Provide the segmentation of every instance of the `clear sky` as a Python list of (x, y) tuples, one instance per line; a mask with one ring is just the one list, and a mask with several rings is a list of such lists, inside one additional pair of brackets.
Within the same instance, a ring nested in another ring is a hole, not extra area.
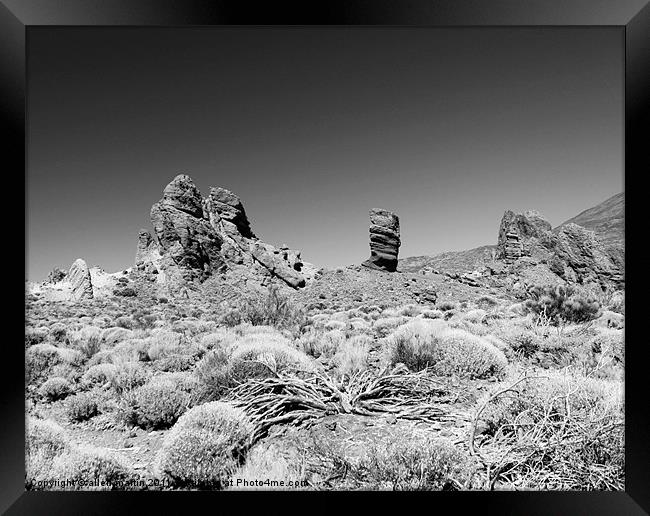
[(499, 222), (504, 210), (538, 209), (554, 226), (623, 190), (623, 42), (619, 29), (593, 28), (502, 29), (252, 28), (152, 29), (39, 28), (28, 32), (28, 162), (26, 240), (26, 278), (40, 282), (54, 266), (67, 268), (78, 256), (111, 272), (133, 265), (139, 227), (150, 228), (149, 209), (176, 174), (188, 173), (205, 195), (211, 185), (226, 187), (241, 196), (255, 232), (265, 242), (301, 249), (305, 260), (326, 268), (361, 262), (368, 257), (368, 209), (376, 207), (391, 210), (401, 216), (402, 257), (466, 249), (496, 242)]

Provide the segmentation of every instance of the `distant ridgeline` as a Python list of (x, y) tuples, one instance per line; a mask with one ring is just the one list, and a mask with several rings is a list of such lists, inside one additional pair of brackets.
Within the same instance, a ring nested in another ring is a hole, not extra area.
[[(496, 246), (485, 246), (467, 251), (445, 253), (434, 256), (411, 257), (400, 260), (398, 270), (406, 272), (424, 271), (439, 272), (469, 282), (485, 283), (488, 278), (495, 280), (506, 277), (511, 281), (554, 283), (596, 284), (603, 289), (619, 289), (624, 287), (624, 194), (618, 194), (595, 207), (585, 211), (554, 229), (538, 212), (530, 211), (521, 214), (505, 211), (500, 224)], [(496, 286), (504, 282), (488, 281)]]

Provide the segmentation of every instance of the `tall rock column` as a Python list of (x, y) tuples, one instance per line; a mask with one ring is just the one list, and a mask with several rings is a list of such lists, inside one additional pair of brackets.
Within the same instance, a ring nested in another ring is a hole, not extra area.
[(398, 253), (401, 242), (400, 239), (400, 230), (399, 219), (397, 215), (389, 211), (381, 209), (372, 209), (369, 211), (370, 219), (370, 241), (371, 257), (361, 265), (374, 269), (390, 272), (396, 271), (398, 260)]
[(93, 299), (93, 290), (90, 272), (85, 260), (78, 258), (72, 265), (68, 273), (67, 277), (71, 284), (72, 288), (72, 298), (75, 300)]

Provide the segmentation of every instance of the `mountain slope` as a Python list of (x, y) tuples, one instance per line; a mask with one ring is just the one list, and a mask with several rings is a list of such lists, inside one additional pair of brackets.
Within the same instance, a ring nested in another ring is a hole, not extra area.
[(584, 211), (560, 225), (557, 229), (570, 223), (574, 223), (596, 232), (597, 236), (608, 246), (618, 247), (622, 250), (624, 247), (624, 193), (619, 193), (597, 205)]

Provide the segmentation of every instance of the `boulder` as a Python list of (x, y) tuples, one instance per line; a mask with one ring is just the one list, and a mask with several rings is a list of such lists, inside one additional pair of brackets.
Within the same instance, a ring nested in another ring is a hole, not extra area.
[(90, 272), (85, 260), (78, 258), (72, 265), (67, 276), (72, 288), (72, 299), (78, 300), (93, 299), (93, 290)]
[(369, 213), (370, 219), (370, 229), (369, 227), (371, 256), (362, 265), (369, 268), (390, 272), (394, 272), (397, 268), (399, 247), (400, 247), (400, 230), (399, 219), (397, 215), (389, 211), (381, 209), (371, 209)]

